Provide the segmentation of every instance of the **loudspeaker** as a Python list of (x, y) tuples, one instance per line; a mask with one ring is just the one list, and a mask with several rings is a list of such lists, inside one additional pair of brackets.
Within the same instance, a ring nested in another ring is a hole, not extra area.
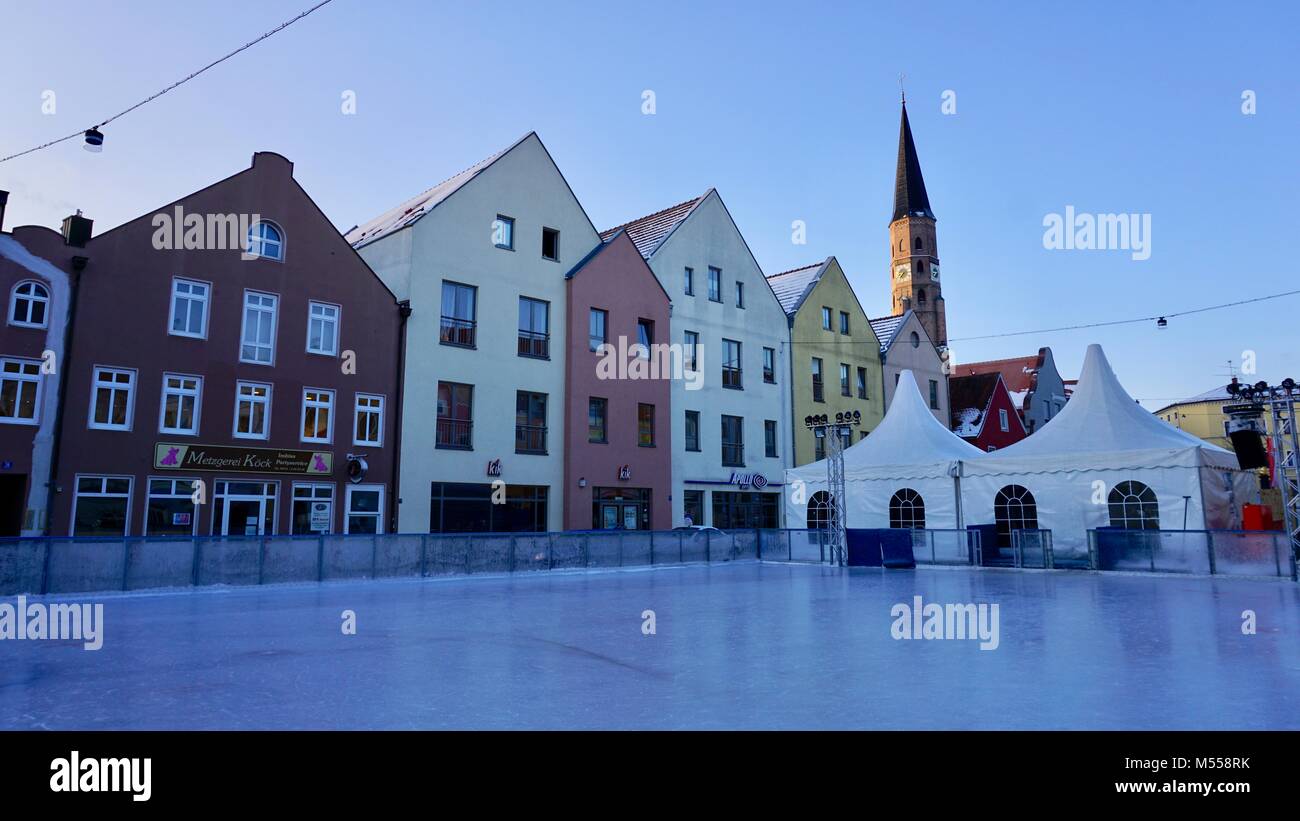
[(1263, 438), (1257, 431), (1250, 429), (1229, 431), (1229, 437), (1242, 469), (1268, 468), (1268, 457)]

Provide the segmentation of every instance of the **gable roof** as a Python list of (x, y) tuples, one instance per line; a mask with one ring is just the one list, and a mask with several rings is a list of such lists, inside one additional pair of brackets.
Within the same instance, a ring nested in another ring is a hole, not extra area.
[(359, 248), (414, 224), (500, 158), (537, 133), (531, 131), (512, 144), (438, 184), (384, 212), (366, 223), (357, 226), (346, 233), (345, 238), (355, 248)]
[(1037, 355), (959, 364), (954, 369), (954, 376), (965, 376), (998, 373), (1003, 377), (1009, 392), (1014, 393), (1031, 390), (1036, 387), (1038, 370), (1044, 365), (1043, 353), (1041, 349)]
[[(607, 239), (604, 239), (570, 270), (565, 276), (566, 280), (572, 279), (576, 276), (607, 249), (611, 248), (619, 242), (632, 242), (623, 230), (619, 230)], [(651, 278), (664, 296), (671, 310), (672, 301), (671, 297), (650, 268), (647, 262), (642, 258), (641, 266), (643, 267), (645, 275)]]
[(910, 215), (919, 215), (935, 219), (928, 198), (907, 114), (906, 106), (904, 101), (901, 116), (894, 202), (893, 222)]
[(997, 371), (960, 376), (950, 376), (949, 381), (949, 399), (952, 421), (952, 430), (960, 436), (970, 438), (976, 437), (982, 431), (986, 415), (999, 382), (1003, 379)]
[(1203, 393), (1167, 404), (1154, 413), (1158, 414), (1174, 407), (1190, 404), (1213, 402), (1227, 402), (1238, 401), (1228, 393), (1226, 385), (1209, 390)]
[(618, 226), (599, 232), (602, 240), (610, 239), (621, 230), (626, 231), (644, 258), (649, 259), (667, 238), (714, 189), (710, 189), (700, 196)]
[(910, 308), (906, 313), (868, 320), (879, 341), (881, 354), (887, 352), (894, 342), (894, 338), (905, 323), (911, 312)]
[(834, 257), (829, 257), (818, 263), (766, 276), (768, 283), (787, 315), (792, 318), (797, 312), (827, 269)]

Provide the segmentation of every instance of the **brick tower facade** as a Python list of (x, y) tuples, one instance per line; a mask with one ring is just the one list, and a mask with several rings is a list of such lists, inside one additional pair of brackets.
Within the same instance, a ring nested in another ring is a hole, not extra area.
[(890, 227), (892, 312), (897, 315), (913, 309), (937, 348), (945, 348), (947, 344), (945, 306), (942, 291), (936, 233), (936, 219), (930, 207), (904, 101), (901, 118), (893, 215)]

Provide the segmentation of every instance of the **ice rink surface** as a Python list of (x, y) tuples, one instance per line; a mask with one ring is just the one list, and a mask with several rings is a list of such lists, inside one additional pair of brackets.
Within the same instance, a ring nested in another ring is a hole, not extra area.
[[(774, 564), (739, 563), (629, 571), (353, 582), (121, 595), (60, 597), (56, 600), (104, 602), (104, 647), (91, 652), (72, 642), (0, 640), (0, 727), (78, 729), (419, 728), (1300, 728), (1300, 588), (1293, 582), (1194, 577), (930, 569), (891, 571)], [(998, 603), (1000, 645), (983, 651), (977, 641), (892, 639), (890, 609), (919, 595), (928, 603)], [(356, 611), (357, 635), (342, 634), (342, 611)], [(1257, 635), (1242, 635), (1244, 610), (1257, 613)], [(655, 635), (642, 634), (642, 613), (655, 610)]]

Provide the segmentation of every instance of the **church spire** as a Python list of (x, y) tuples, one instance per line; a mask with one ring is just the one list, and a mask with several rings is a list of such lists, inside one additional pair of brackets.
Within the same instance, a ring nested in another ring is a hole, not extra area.
[(919, 215), (936, 219), (931, 210), (908, 118), (904, 99), (902, 107), (896, 175), (893, 221), (909, 216)]

